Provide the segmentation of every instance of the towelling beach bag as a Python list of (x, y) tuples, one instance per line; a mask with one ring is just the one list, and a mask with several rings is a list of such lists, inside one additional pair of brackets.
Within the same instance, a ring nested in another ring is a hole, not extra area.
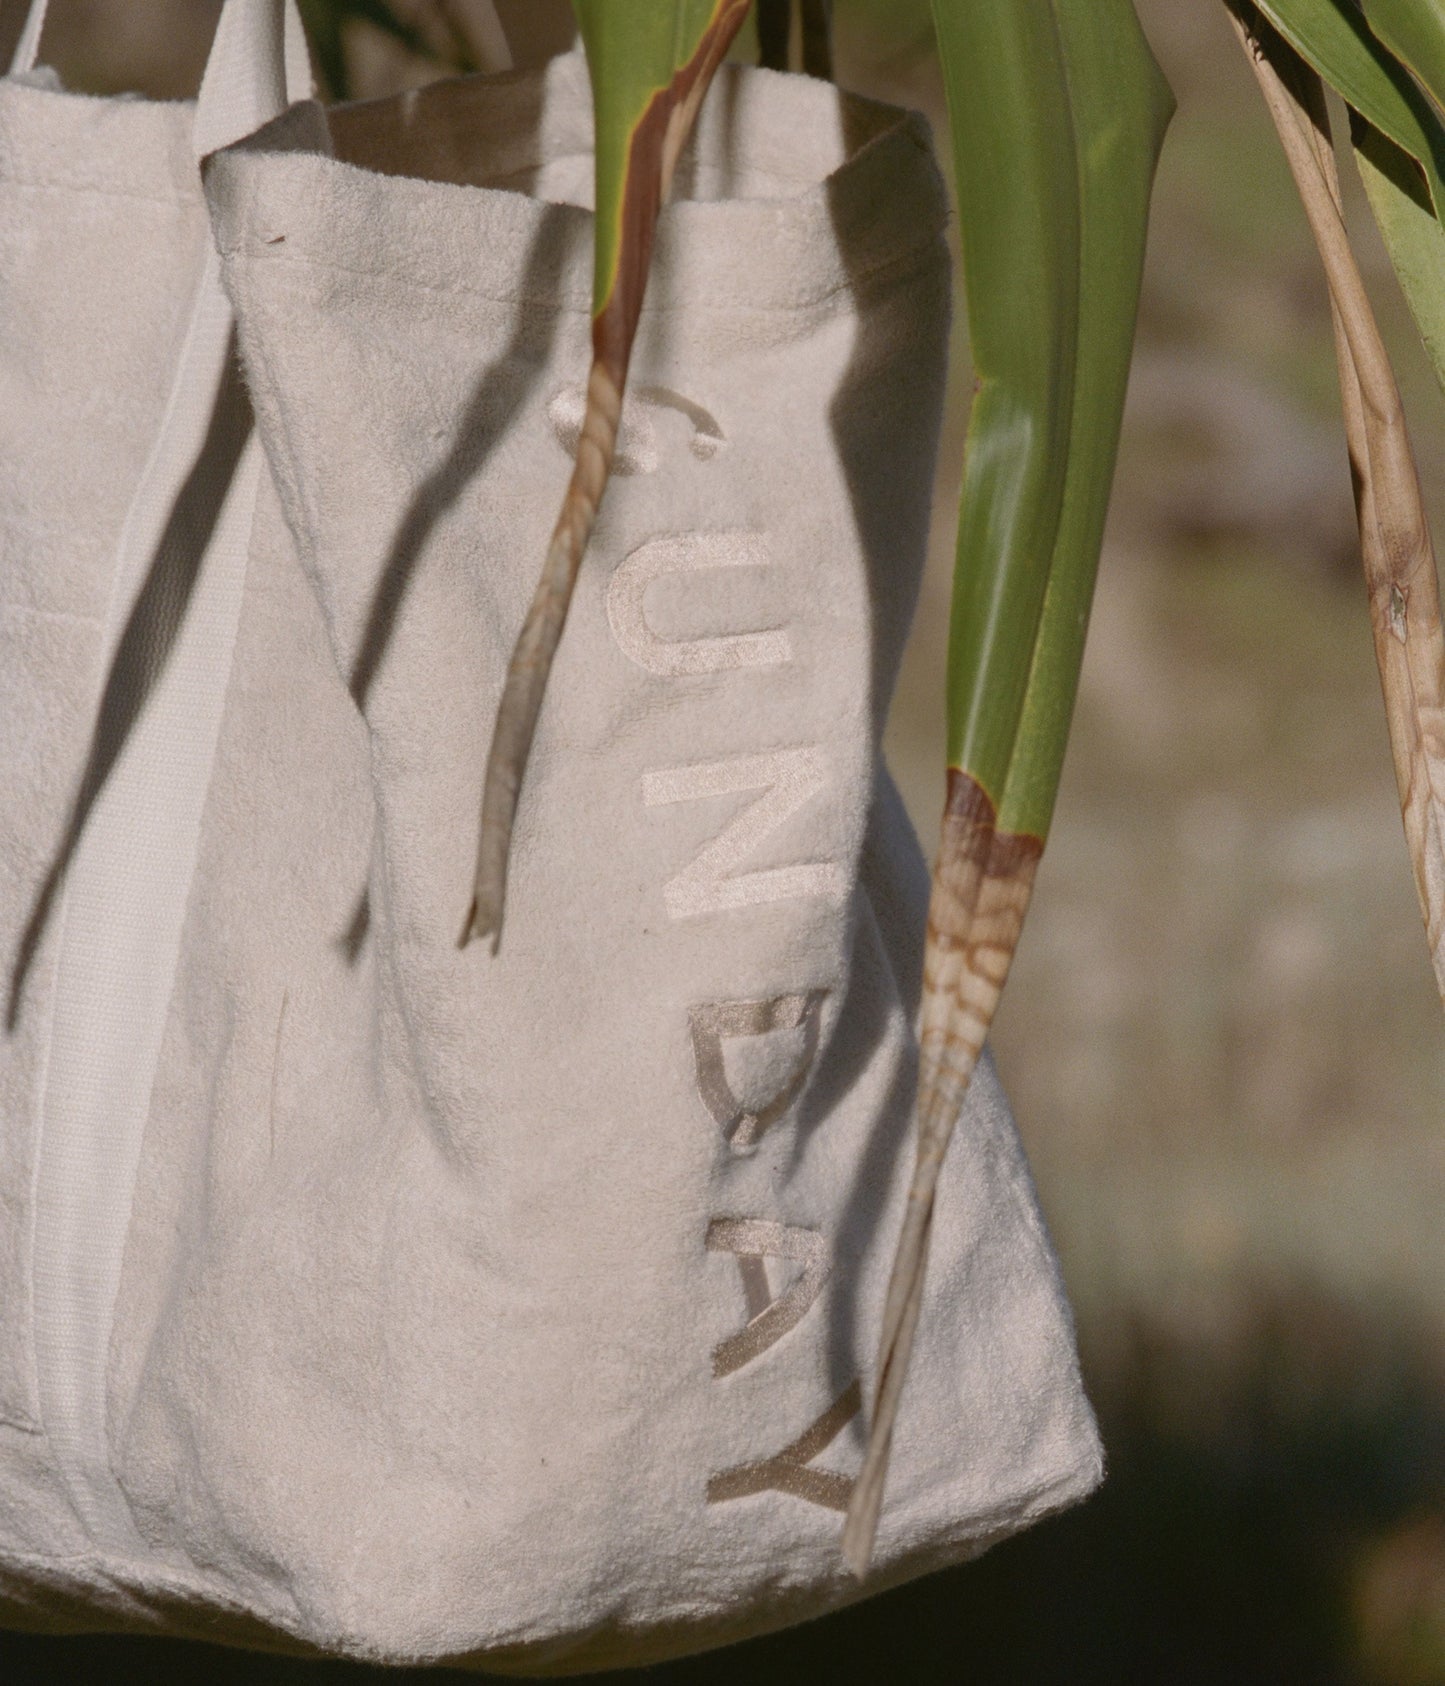
[(727, 68), (709, 97), (661, 226), (618, 458), (555, 667), (514, 836), (508, 927), (498, 954), (456, 942), (472, 885), (479, 785), (502, 678), (569, 467), (589, 355), (591, 123), (585, 63), (569, 54), (537, 74), (455, 80), (378, 104), (280, 111), (280, 6), (229, 0), (198, 108), (74, 97), (32, 74), (0, 84), (0, 917), (11, 1003), (0, 1054), (0, 1610), (14, 1627), (147, 1629), (244, 1644), (547, 1674), (660, 1658), (776, 1627), (973, 1553), (1090, 1490), (1101, 1466), (1059, 1280), (1006, 1104), (985, 1061), (942, 1175), (928, 1286), (872, 1572), (861, 1588), (843, 1564), (839, 1525), (861, 1457), (886, 1280), (908, 1180), (926, 870), (878, 745), (923, 554), (949, 313), (944, 198), (920, 121), (801, 79)]

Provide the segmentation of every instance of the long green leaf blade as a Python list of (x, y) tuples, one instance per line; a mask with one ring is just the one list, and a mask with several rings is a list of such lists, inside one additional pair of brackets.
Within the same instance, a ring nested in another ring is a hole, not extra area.
[(1362, 9), (1375, 36), (1409, 68), (1429, 93), (1437, 108), (1445, 109), (1445, 0), (1362, 0)]
[(1081, 230), (1078, 343), (1063, 502), (1024, 707), (997, 819), (999, 830), (1045, 839), (1051, 818), (1074, 704), (1121, 427), (1143, 266), (1148, 210), (1157, 157), (1175, 103), (1143, 37), (1130, 0), (1077, 0), (1057, 6), (1078, 145)]
[(1438, 379), (1445, 387), (1445, 230), (1420, 192), (1412, 174), (1413, 162), (1390, 139), (1355, 113), (1351, 113), (1351, 129), (1358, 168), (1380, 233)]
[(1258, 0), (1258, 10), (1348, 104), (1420, 164), (1425, 173), (1431, 198), (1437, 209), (1445, 208), (1445, 131), (1426, 99), (1394, 54), (1376, 37), (1353, 0)]
[[(654, 0), (647, 4), (618, 4), (616, 0), (572, 0), (586, 52), (594, 96), (596, 212), (593, 313), (600, 316), (611, 298), (635, 279), (628, 271), (648, 267), (641, 243), (649, 206), (654, 217), (676, 156), (701, 94), (747, 11), (749, 0)], [(648, 124), (660, 130), (654, 140)]]
[(967, 434), (948, 660), (948, 751), (950, 764), (965, 768), (996, 802), (1012, 755), (1062, 502), (1078, 334), (1079, 217), (1077, 160), (1062, 47), (1051, 0), (935, 0), (935, 19), (949, 107), (976, 391)]

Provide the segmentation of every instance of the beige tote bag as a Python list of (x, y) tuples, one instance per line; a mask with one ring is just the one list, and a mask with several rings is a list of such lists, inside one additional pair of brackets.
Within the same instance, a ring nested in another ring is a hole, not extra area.
[[(90, 1137), (50, 1123), (72, 1051), (65, 952), (33, 965), (16, 1030), (62, 1050), (24, 1066), (7, 1042), (5, 1209), (32, 1239), (12, 1247), (2, 1309), (11, 1415), (0, 1429), (0, 1587), (12, 1622), (131, 1627), (542, 1675), (655, 1659), (775, 1627), (972, 1553), (1091, 1489), (1101, 1464), (1059, 1280), (1005, 1101), (985, 1064), (943, 1176), (929, 1286), (872, 1574), (861, 1589), (842, 1564), (838, 1532), (861, 1452), (888, 1266), (906, 1192), (926, 869), (877, 747), (923, 553), (949, 308), (943, 195), (919, 121), (800, 79), (729, 69), (710, 96), (661, 229), (613, 485), (573, 604), (518, 815), (506, 932), (498, 955), (456, 943), (469, 897), (480, 777), (503, 672), (565, 480), (587, 366), (591, 147), (586, 67), (572, 54), (536, 74), (455, 80), (400, 99), (330, 111), (306, 103), (206, 163), (205, 187), (263, 457), (236, 586), (234, 654), (197, 687), (218, 710), (191, 860), (165, 866), (165, 906), (180, 928), (163, 987), (150, 954), (127, 953), (115, 1000), (159, 989), (166, 1001), (130, 1158), (92, 1172)], [(43, 813), (13, 899), (29, 908), (84, 769), (104, 658), (71, 694), (33, 652), (0, 752)], [(88, 1236), (118, 1237), (82, 1329), (44, 1283), (91, 1257)], [(24, 595), (48, 587), (55, 549), (15, 569), (7, 547), (0, 587), (7, 639), (33, 638)], [(100, 475), (69, 414), (31, 404), (73, 480)], [(75, 907), (80, 849), (67, 879), (65, 938), (89, 945), (112, 919), (105, 897)], [(130, 858), (151, 846), (96, 800), (83, 834)], [(169, 812), (174, 758), (148, 768), (147, 801)], [(90, 1128), (108, 1140), (104, 1067)]]

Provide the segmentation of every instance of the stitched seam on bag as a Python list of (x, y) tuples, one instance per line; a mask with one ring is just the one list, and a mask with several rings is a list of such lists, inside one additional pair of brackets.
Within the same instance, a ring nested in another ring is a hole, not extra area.
[[(305, 556), (299, 558), (309, 564), (313, 573), (319, 577), (317, 522), (307, 499), (291, 422), (263, 332), (255, 337), (245, 335), (243, 347), (245, 361), (258, 365), (261, 376), (269, 389), (272, 409), (277, 419), (285, 471), (304, 532), (293, 534)], [(238, 321), (243, 312), (237, 307)]]
[[(294, 535), (302, 563), (309, 563), (313, 574), (320, 577), (319, 546), (316, 535), (319, 525), (306, 499), (290, 413), (275, 373), (265, 333), (248, 343), (246, 356), (255, 363), (270, 392), (272, 409), (278, 424), (280, 453), (284, 458), (300, 519), (306, 530)], [(347, 685), (347, 694), (354, 710), (368, 729), (368, 781), (382, 869), (389, 902), (395, 880), (395, 868), (389, 847), (389, 828), (386, 823), (375, 765), (375, 745), (369, 721)], [(402, 1005), (401, 1020), (416, 1070), (425, 1071), (417, 1030), (407, 1006), (407, 994), (393, 963), (393, 981)], [(237, 319), (244, 314), (237, 300)]]
[[(946, 266), (947, 255), (940, 228), (919, 243), (871, 267), (848, 274), (842, 281), (792, 302), (717, 304), (703, 298), (668, 304), (648, 304), (644, 316), (665, 316), (694, 311), (720, 317), (754, 315), (762, 317), (824, 314), (840, 300), (853, 298), (860, 289), (878, 280), (908, 273), (909, 264)], [(397, 277), (393, 270), (361, 268), (318, 254), (288, 251), (284, 254), (253, 236), (239, 249), (251, 254), (263, 254), (270, 263), (295, 269), (313, 269), (449, 297), (479, 298), (498, 304), (556, 308), (580, 316), (591, 316), (591, 304), (553, 295), (540, 297), (493, 291), (465, 283), (439, 283), (411, 277)]]
[[(313, 577), (319, 577), (317, 522), (309, 505), (300, 468), (300, 455), (295, 446), (293, 431), (275, 372), (265, 332), (253, 337), (245, 331), (242, 297), (233, 296), (232, 300), (240, 349), (243, 374), (249, 384), (250, 378), (245, 366), (249, 361), (255, 363), (270, 392), (272, 407), (277, 418), (282, 452), (294, 502), (305, 531), (298, 537), (298, 550), (305, 552), (297, 559), (310, 565)], [(259, 185), (254, 179), (249, 182), (243, 209), (248, 216), (254, 217)], [(223, 285), (228, 264), (222, 253)], [(244, 288), (243, 281), (237, 289), (238, 295)]]
[[(878, 279), (890, 276), (893, 271), (906, 271), (907, 264), (921, 253), (928, 255), (933, 239), (865, 270), (856, 271), (837, 284), (792, 302), (772, 304), (742, 301), (736, 304), (710, 304), (706, 299), (667, 304), (649, 304), (646, 316), (669, 315), (697, 310), (700, 305), (704, 313), (719, 316), (754, 315), (763, 316), (796, 315), (819, 311)], [(404, 276), (399, 284), (410, 289), (446, 296), (474, 297), (501, 304), (538, 308), (554, 307), (579, 316), (591, 316), (590, 305), (555, 296), (541, 297), (493, 292), (463, 283), (445, 284)], [(358, 268), (315, 254), (278, 255), (268, 251), (271, 262), (295, 268), (329, 271), (392, 286), (398, 285), (398, 277), (390, 270)], [(931, 254), (935, 263), (945, 254), (941, 245)], [(252, 243), (252, 251), (263, 250), (259, 243)]]

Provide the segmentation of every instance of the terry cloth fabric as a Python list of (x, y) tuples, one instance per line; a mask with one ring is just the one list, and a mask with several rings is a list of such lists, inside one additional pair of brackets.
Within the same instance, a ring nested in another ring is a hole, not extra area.
[[(200, 190), (199, 156), (251, 130), (311, 87), (296, 10), (278, 0), (227, 0), (198, 102), (170, 104), (73, 96), (35, 62), (46, 6), (34, 0), (0, 99), (0, 783), (0, 1205), (0, 1537), (16, 1562), (36, 1548), (52, 1559), (127, 1550), (137, 1541), (108, 1459), (104, 1373), (135, 1170), (166, 1013), (235, 634), (260, 458), (235, 366), (233, 330)], [(24, 1606), (33, 1590), (22, 1574), (15, 1594)]]
[[(612, 483), (555, 667), (519, 813), (502, 950), (456, 946), (470, 891), (481, 775), (503, 672), (565, 483), (589, 356), (591, 121), (584, 64), (571, 54), (536, 75), (466, 80), (328, 114), (307, 103), (208, 161), (205, 184), (264, 461), (196, 860), (134, 1183), (103, 1390), (108, 1463), (132, 1536), (99, 1543), (38, 1420), (0, 1428), (0, 1580), (10, 1621), (130, 1625), (372, 1658), (547, 1675), (656, 1659), (784, 1624), (974, 1552), (1091, 1489), (1101, 1465), (1061, 1287), (1005, 1100), (985, 1063), (944, 1171), (929, 1285), (872, 1576), (861, 1590), (841, 1563), (840, 1516), (860, 1457), (887, 1271), (906, 1188), (926, 870), (877, 746), (923, 555), (949, 314), (943, 195), (919, 122), (805, 80), (727, 69), (709, 98), (661, 228)], [(93, 689), (76, 700), (59, 765), (79, 770)], [(7, 1334), (26, 1369), (43, 1343), (7, 1295)]]

